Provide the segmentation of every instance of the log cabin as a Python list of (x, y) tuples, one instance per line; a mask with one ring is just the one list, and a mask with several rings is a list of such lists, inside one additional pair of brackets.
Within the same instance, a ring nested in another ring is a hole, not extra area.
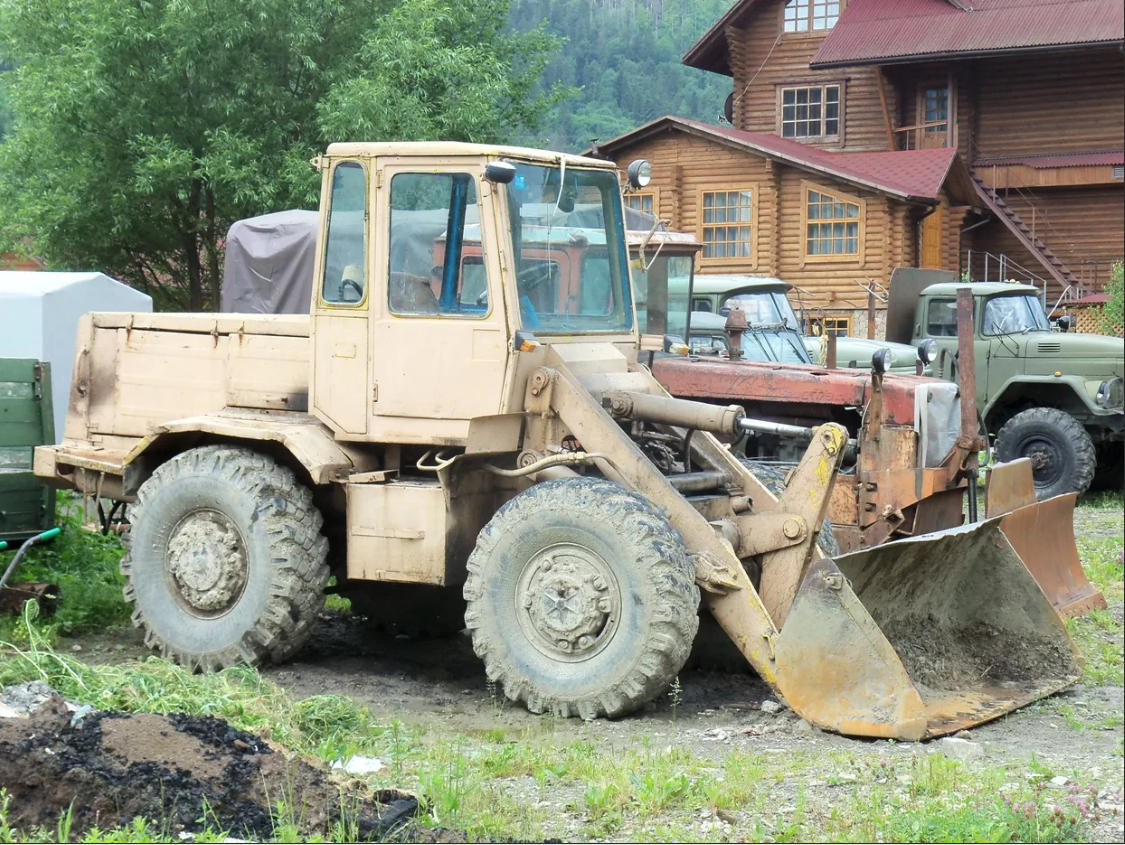
[(1114, 262), (1124, 255), (1122, 166), (1125, 162), (1125, 36), (1121, 0), (737, 0), (685, 55), (684, 64), (731, 77), (732, 90), (714, 125), (667, 116), (597, 146), (597, 152), (620, 163), (642, 156), (653, 162), (653, 184), (626, 201), (654, 209), (704, 242), (697, 271), (778, 275), (806, 291), (804, 304), (827, 314), (826, 324), (854, 334), (864, 329), (866, 290), (885, 285), (894, 266), (909, 265), (969, 272), (977, 280), (1018, 279), (1041, 287), (1047, 306), (1102, 290)]

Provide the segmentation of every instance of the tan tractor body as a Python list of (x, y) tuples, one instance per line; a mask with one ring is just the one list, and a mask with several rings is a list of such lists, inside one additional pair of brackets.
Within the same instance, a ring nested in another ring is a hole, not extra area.
[[(320, 235), (311, 316), (92, 314), (82, 320), (65, 440), (36, 451), (35, 473), (59, 486), (130, 503), (126, 592), (150, 646), (188, 665), (205, 668), (290, 657), (310, 635), (331, 573), (341, 590), (436, 625), (452, 598), (464, 597), (463, 618), (490, 679), (531, 709), (592, 718), (632, 711), (667, 688), (688, 657), (701, 600), (764, 680), (800, 715), (820, 727), (851, 734), (916, 739), (959, 730), (1061, 689), (1076, 680), (1080, 660), (1062, 622), (994, 521), (829, 560), (816, 545), (848, 436), (843, 426), (822, 424), (778, 499), (721, 443), (753, 425), (741, 408), (671, 398), (637, 357), (662, 340), (639, 334), (623, 225), (619, 176), (609, 163), (550, 152), (447, 143), (334, 145), (315, 162), (323, 174)], [(555, 244), (585, 247), (580, 283), (559, 291)], [(650, 313), (666, 296), (649, 277), (644, 298)], [(480, 261), (474, 282), (464, 270), (467, 254)]]

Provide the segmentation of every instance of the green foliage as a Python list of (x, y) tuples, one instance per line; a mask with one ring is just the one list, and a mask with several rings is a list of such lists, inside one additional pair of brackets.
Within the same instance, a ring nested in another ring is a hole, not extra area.
[(1109, 294), (1110, 299), (1101, 310), (1101, 330), (1105, 333), (1121, 336), (1125, 322), (1125, 315), (1122, 310), (1125, 305), (1125, 264), (1121, 261), (1117, 261), (1112, 265), (1110, 282), (1105, 286), (1105, 293)]
[(17, 67), (2, 75), (15, 120), (0, 150), (0, 241), (0, 248), (29, 249), (59, 269), (100, 269), (154, 295), (160, 308), (216, 306), (221, 275), (221, 243), (231, 222), (268, 211), (316, 204), (319, 180), (307, 161), (332, 141), (444, 139), (494, 142), (533, 128), (554, 101), (549, 89), (534, 89), (557, 41), (540, 29), (517, 35), (505, 29), (509, 0), (254, 0), (232, 4), (209, 0), (72, 0), (0, 0), (0, 52)]
[[(63, 531), (56, 540), (31, 548), (12, 577), (16, 581), (53, 583), (59, 587), (60, 598), (56, 615), (41, 622), (44, 633), (52, 639), (56, 633), (75, 635), (128, 624), (130, 611), (123, 596), (124, 579), (118, 568), (124, 550), (117, 535), (103, 536), (83, 528), (76, 500), (60, 498), (61, 527)], [(0, 638), (26, 642), (28, 631), (18, 616), (0, 616)], [(0, 554), (0, 572), (8, 565), (15, 553), (15, 548)]]
[(592, 138), (609, 139), (665, 114), (669, 114), (716, 123), (732, 87), (730, 78), (682, 66), (680, 57), (730, 7), (730, 0), (645, 0), (597, 2), (593, 0), (512, 0), (511, 26), (523, 31), (545, 21), (548, 31), (566, 37), (562, 49), (551, 57), (546, 68), (544, 85), (577, 89), (578, 94), (554, 107), (544, 124), (542, 134), (528, 134), (527, 142), (544, 143), (555, 149), (583, 150)]

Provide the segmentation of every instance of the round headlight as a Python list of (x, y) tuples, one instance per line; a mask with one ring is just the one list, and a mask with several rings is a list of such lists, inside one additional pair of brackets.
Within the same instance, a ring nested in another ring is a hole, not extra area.
[(932, 364), (937, 360), (939, 353), (939, 348), (937, 342), (932, 339), (926, 339), (921, 342), (917, 349), (918, 357), (923, 363)]
[(882, 348), (875, 352), (872, 357), (872, 368), (875, 373), (879, 374), (883, 374), (892, 367), (894, 360), (894, 355), (892, 350), (888, 348)]
[(644, 188), (651, 182), (651, 165), (647, 160), (641, 159), (632, 161), (627, 169), (627, 177), (629, 185), (634, 188)]

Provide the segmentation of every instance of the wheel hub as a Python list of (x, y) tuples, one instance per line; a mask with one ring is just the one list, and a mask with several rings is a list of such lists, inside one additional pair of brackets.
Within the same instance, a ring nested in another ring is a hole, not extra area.
[(617, 582), (610, 568), (594, 551), (572, 544), (560, 544), (543, 550), (532, 557), (525, 566), (517, 590), (518, 614), (521, 624), (536, 646), (553, 658), (567, 660), (586, 660), (607, 645), (616, 629), (620, 614)]
[(166, 565), (178, 599), (192, 611), (209, 615), (221, 613), (233, 605), (241, 595), (248, 578), (248, 559), (241, 535), (233, 524), (225, 515), (213, 510), (199, 510), (185, 517), (173, 530), (168, 540)]
[(1021, 452), (1022, 456), (1030, 459), (1035, 479), (1041, 483), (1050, 483), (1054, 481), (1060, 470), (1059, 456), (1054, 444), (1038, 438), (1025, 443)]

